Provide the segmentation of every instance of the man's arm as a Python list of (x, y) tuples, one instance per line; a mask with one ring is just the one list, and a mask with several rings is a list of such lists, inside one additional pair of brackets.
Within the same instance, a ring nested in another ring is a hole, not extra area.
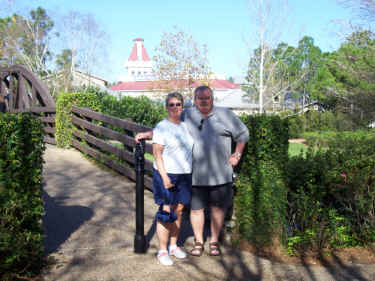
[(152, 139), (153, 135), (153, 131), (151, 129), (151, 131), (139, 133), (135, 136), (135, 140), (138, 144), (140, 140), (145, 139)]

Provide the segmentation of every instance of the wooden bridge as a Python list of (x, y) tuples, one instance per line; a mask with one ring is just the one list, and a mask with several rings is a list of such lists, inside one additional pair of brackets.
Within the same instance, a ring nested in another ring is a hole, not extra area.
[[(89, 155), (101, 163), (107, 166), (113, 170), (135, 181), (136, 177), (134, 169), (135, 162), (134, 151), (136, 144), (134, 137), (135, 133), (151, 130), (151, 128), (140, 125), (129, 120), (125, 120), (93, 111), (89, 108), (84, 108), (73, 106), (71, 119), (74, 126), (73, 133), (71, 137), (71, 145), (80, 151)], [(39, 78), (25, 67), (20, 65), (0, 68), (0, 111), (13, 113), (22, 112), (32, 112), (34, 115), (39, 116), (44, 125), (44, 130), (46, 134), (44, 138), (45, 142), (51, 144), (56, 144), (56, 137), (55, 139), (56, 128), (55, 124), (56, 118), (56, 104), (45, 85), (41, 82)], [(145, 176), (145, 187), (151, 190), (152, 184), (150, 176), (152, 172), (152, 163), (146, 159), (145, 164), (145, 171), (149, 174)], [(152, 146), (146, 143), (145, 152), (152, 154)], [(98, 126), (98, 120), (102, 124)], [(110, 129), (114, 127), (118, 130)]]

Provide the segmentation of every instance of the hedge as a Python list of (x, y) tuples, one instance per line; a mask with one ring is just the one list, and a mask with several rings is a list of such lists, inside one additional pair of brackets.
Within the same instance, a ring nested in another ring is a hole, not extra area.
[(43, 134), (42, 124), (39, 119), (29, 114), (0, 114), (0, 280), (16, 280), (24, 278), (30, 278), (38, 275), (43, 265), (42, 224), (42, 219), (44, 212), (42, 197), (42, 175), (43, 161), (42, 156), (45, 149), (43, 141)]
[(374, 140), (363, 138), (358, 139), (339, 138), (329, 143), (326, 150), (315, 151), (311, 150), (304, 156), (292, 157), (287, 164), (286, 173), (286, 182), (289, 189), (288, 228), (288, 249), (290, 253), (303, 252), (307, 249), (319, 251), (324, 248), (333, 248), (368, 245), (375, 242), (375, 161)]
[(241, 119), (249, 130), (249, 140), (240, 164), (236, 169), (239, 175), (236, 185), (237, 192), (235, 198), (236, 228), (240, 236), (260, 247), (271, 243), (275, 235), (282, 235), (283, 222), (286, 216), (286, 199), (287, 191), (283, 179), (283, 174), (284, 166), (288, 158), (288, 121), (275, 116), (257, 115), (259, 116), (242, 115)]
[[(123, 119), (128, 118), (132, 119), (132, 121), (146, 126), (153, 127), (166, 116), (164, 105), (152, 101), (146, 97), (142, 96), (138, 98), (128, 97), (122, 97), (120, 100), (114, 97), (105, 92), (101, 92), (91, 88), (91, 92), (89, 91), (84, 93), (80, 92), (59, 94), (56, 105), (56, 142), (59, 147), (69, 147), (72, 134), (73, 126), (71, 119), (72, 113), (72, 105), (91, 108), (92, 110)], [(118, 130), (120, 129), (110, 126), (114, 130)]]

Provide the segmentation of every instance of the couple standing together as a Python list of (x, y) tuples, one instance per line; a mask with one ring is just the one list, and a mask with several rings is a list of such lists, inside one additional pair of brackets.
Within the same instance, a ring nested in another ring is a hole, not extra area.
[[(157, 235), (159, 242), (158, 261), (164, 265), (173, 265), (172, 255), (177, 258), (185, 258), (186, 254), (177, 244), (183, 209), (185, 205), (190, 205), (190, 219), (195, 239), (194, 245), (189, 254), (195, 256), (201, 256), (204, 250), (204, 239), (203, 234), (205, 218), (204, 209), (210, 207), (210, 230), (209, 255), (216, 256), (221, 255), (218, 238), (224, 222), (225, 210), (232, 205), (232, 181), (233, 167), (238, 164), (249, 136), (248, 129), (231, 110), (213, 106), (213, 91), (207, 86), (199, 86), (194, 93), (194, 106), (183, 110), (183, 97), (178, 93), (169, 93), (166, 98), (166, 108), (168, 112), (168, 117), (157, 124), (153, 131), (137, 134), (136, 140), (152, 138), (153, 145), (154, 163), (153, 188), (155, 202), (160, 206), (156, 215), (157, 219)], [(235, 143), (234, 153), (232, 153), (232, 138)]]

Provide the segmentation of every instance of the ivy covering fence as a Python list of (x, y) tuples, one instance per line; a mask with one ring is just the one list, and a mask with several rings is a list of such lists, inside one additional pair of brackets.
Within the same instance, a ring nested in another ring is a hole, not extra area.
[(44, 211), (42, 197), (42, 173), (43, 161), (42, 156), (45, 149), (43, 141), (43, 131), (42, 122), (30, 114), (0, 114), (0, 280), (20, 280), (35, 277), (39, 272), (43, 265), (42, 226), (42, 218)]

